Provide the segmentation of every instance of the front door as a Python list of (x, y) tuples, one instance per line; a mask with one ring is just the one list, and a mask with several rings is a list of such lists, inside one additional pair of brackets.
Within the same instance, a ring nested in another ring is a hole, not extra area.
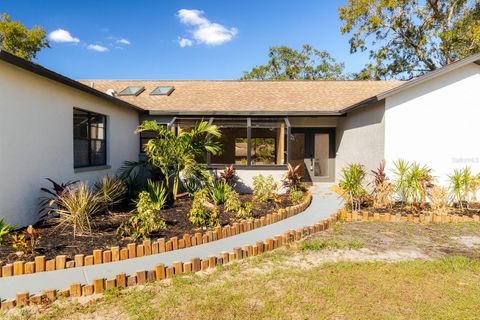
[(292, 128), (291, 145), (291, 164), (296, 165), (300, 164), (302, 175), (306, 181), (313, 182), (333, 182), (335, 178), (335, 128)]

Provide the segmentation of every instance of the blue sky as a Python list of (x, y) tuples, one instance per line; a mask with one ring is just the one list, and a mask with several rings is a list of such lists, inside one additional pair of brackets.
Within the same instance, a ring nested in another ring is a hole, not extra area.
[(38, 55), (37, 62), (51, 69), (76, 79), (236, 79), (252, 67), (267, 62), (268, 47), (276, 45), (286, 45), (299, 49), (303, 43), (308, 43), (319, 49), (329, 50), (338, 61), (345, 61), (346, 71), (358, 71), (367, 60), (364, 54), (349, 55), (348, 36), (341, 36), (339, 29), (341, 24), (338, 18), (338, 8), (347, 1), (319, 0), (308, 0), (286, 1), (281, 0), (193, 1), (93, 1), (89, 0), (75, 1), (45, 0), (41, 1), (11, 0), (0, 0), (0, 12), (7, 12), (13, 20), (18, 20), (30, 27), (36, 24), (43, 26), (52, 39), (50, 49), (45, 49)]

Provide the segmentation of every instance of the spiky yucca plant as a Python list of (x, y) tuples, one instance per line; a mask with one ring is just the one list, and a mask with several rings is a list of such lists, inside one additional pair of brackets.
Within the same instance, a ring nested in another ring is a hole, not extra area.
[(472, 179), (472, 175), (471, 171), (469, 167), (465, 167), (464, 169), (456, 169), (452, 175), (449, 175), (450, 183), (450, 194), (452, 201), (458, 204), (463, 211), (464, 208), (464, 202), (468, 208), (469, 195), (471, 188)]
[(94, 183), (94, 190), (106, 210), (110, 209), (115, 205), (121, 202), (124, 198), (127, 192), (127, 188), (125, 183), (122, 180), (106, 176), (99, 180)]
[(92, 192), (84, 182), (81, 182), (77, 185), (73, 185), (66, 188), (58, 198), (59, 207), (55, 210), (58, 215), (56, 219), (58, 223), (57, 227), (62, 228), (73, 228), (73, 233), (74, 237), (84, 233), (91, 232), (91, 227), (90, 220), (92, 216), (101, 210), (102, 206), (99, 197), (93, 192)]
[(348, 198), (350, 207), (352, 211), (356, 211), (360, 210), (362, 198), (365, 195), (366, 191), (364, 187), (366, 174), (364, 167), (361, 164), (353, 163), (341, 169), (341, 178), (339, 182), (339, 186), (344, 190)]

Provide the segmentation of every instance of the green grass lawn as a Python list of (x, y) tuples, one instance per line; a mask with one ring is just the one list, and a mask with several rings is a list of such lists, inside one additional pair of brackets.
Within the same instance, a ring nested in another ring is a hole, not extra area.
[[(183, 276), (169, 281), (123, 291), (108, 291), (103, 298), (82, 304), (68, 300), (58, 302), (47, 308), (38, 310), (24, 309), (15, 313), (14, 318), (67, 319), (370, 319), (480, 319), (480, 260), (465, 252), (479, 248), (456, 248), (453, 242), (449, 251), (438, 257), (438, 248), (433, 259), (405, 260), (401, 258), (393, 262), (379, 261), (384, 253), (416, 248), (426, 254), (433, 247), (444, 247), (450, 235), (467, 234), (471, 236), (480, 235), (480, 224), (465, 224), (461, 227), (455, 226), (421, 227), (413, 225), (388, 223), (359, 223), (341, 225), (328, 232), (289, 247), (279, 249), (273, 252), (219, 268), (208, 274)], [(361, 226), (372, 229), (370, 233), (365, 231), (357, 236), (352, 232)], [(429, 235), (433, 235), (444, 242), (427, 241)], [(395, 235), (402, 236), (402, 241), (395, 247)], [(342, 261), (346, 257), (353, 257), (359, 261)], [(404, 237), (410, 237), (410, 243)]]

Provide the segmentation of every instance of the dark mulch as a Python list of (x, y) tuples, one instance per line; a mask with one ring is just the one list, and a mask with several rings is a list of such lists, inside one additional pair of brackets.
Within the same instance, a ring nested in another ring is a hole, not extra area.
[[(124, 246), (134, 241), (129, 239), (122, 239), (116, 232), (117, 228), (124, 222), (128, 221), (131, 215), (127, 210), (100, 215), (92, 218), (92, 234), (73, 237), (73, 233), (71, 229), (62, 230), (55, 227), (55, 225), (46, 223), (39, 226), (42, 230), (39, 245), (34, 255), (45, 255), (48, 260), (58, 255), (67, 255), (70, 259), (76, 254), (83, 254), (88, 255), (95, 249), (106, 249), (113, 246)], [(187, 214), (191, 207), (192, 202), (191, 198), (184, 197), (178, 200), (173, 208), (162, 210), (162, 216), (165, 220), (167, 224), (167, 229), (161, 230), (150, 235), (151, 239), (176, 237), (182, 237), (185, 233), (190, 234), (197, 232), (202, 232), (207, 229), (195, 227), (188, 219)], [(0, 248), (0, 261), (11, 262), (18, 260), (23, 260), (28, 261), (33, 259), (33, 255), (18, 257), (12, 247), (11, 239), (7, 238), (2, 244)], [(255, 219), (276, 211), (277, 209), (274, 203), (268, 202), (264, 203), (254, 202), (254, 206), (252, 211)], [(235, 212), (223, 212), (223, 206), (220, 206), (219, 220), (222, 226), (238, 221), (235, 216)], [(285, 195), (281, 203), (278, 208), (284, 208), (292, 204)], [(242, 202), (252, 201), (252, 195), (246, 194), (241, 194), (240, 198)]]

